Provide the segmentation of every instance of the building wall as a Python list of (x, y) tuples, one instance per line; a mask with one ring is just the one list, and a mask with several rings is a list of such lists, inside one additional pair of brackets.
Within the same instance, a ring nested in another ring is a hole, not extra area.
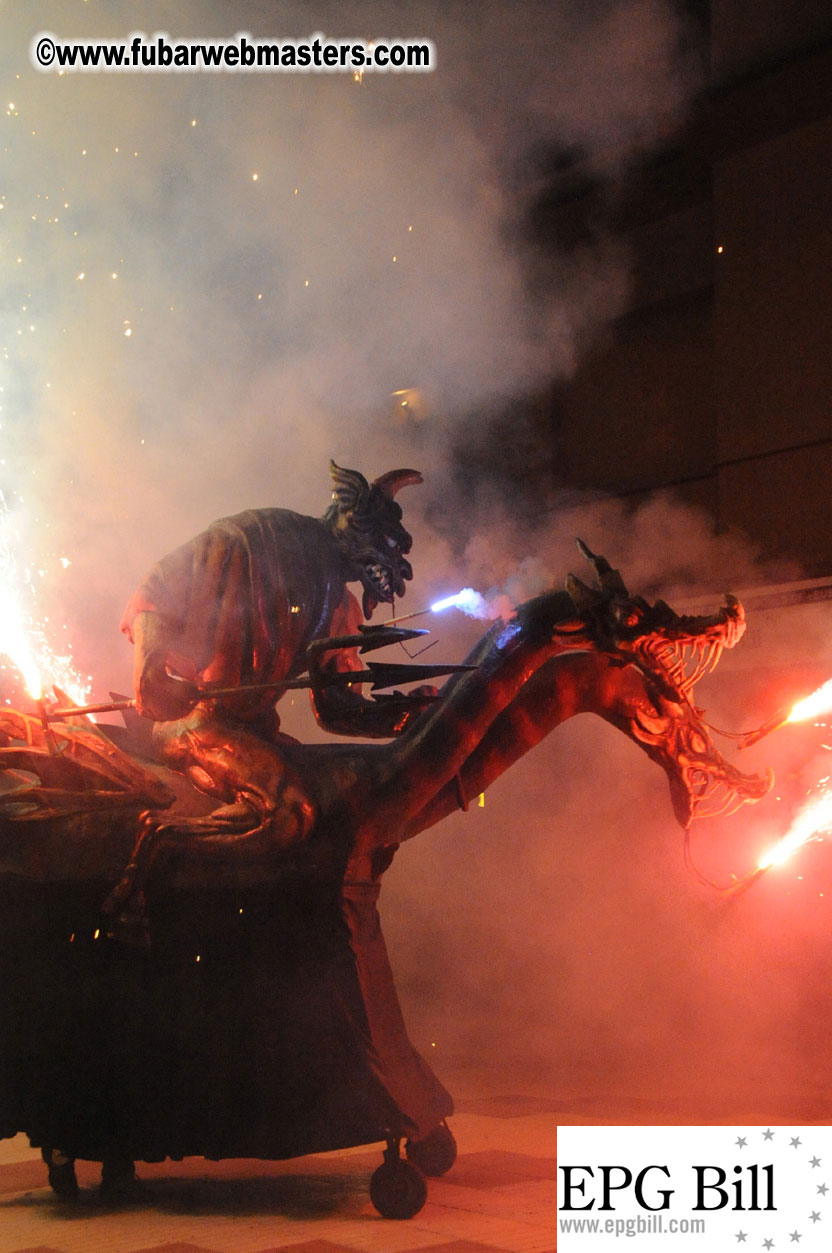
[(725, 157), (714, 166), (715, 235), (725, 250), (717, 255), (714, 307), (715, 383), (717, 414), (717, 455), (720, 522), (764, 534), (770, 550), (798, 555), (813, 571), (832, 559), (832, 279), (832, 117), (824, 118)]
[[(701, 103), (675, 155), (646, 172), (633, 189), (623, 226), (633, 255), (634, 289), (630, 308), (554, 398), (554, 474), (572, 486), (635, 496), (669, 486), (711, 511), (719, 529), (743, 528), (768, 556), (796, 560), (808, 576), (832, 572), (832, 49), (832, 5), (740, 5), (732, 1), (712, 5), (713, 62), (736, 76)], [(820, 34), (830, 34), (830, 42), (805, 47)], [(784, 8), (797, 14), (793, 23), (783, 23)]]
[(793, 55), (828, 38), (832, 29), (832, 17), (828, 0), (712, 0), (710, 18), (712, 63), (716, 79), (722, 81), (763, 65), (780, 62), (784, 57)]

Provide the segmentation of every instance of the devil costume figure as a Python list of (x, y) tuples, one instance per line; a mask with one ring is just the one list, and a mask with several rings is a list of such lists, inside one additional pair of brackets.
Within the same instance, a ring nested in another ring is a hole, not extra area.
[[(418, 471), (393, 470), (369, 484), (359, 472), (341, 469), (332, 461), (333, 501), (321, 520), (276, 508), (249, 511), (216, 522), (154, 566), (128, 604), (120, 627), (135, 645), (134, 678), (139, 712), (156, 721), (154, 740), (164, 761), (187, 775), (196, 786), (227, 803), (213, 816), (238, 822), (244, 812), (270, 824), (288, 843), (304, 837), (314, 817), (309, 801), (279, 749), (289, 739), (280, 733), (273, 690), (210, 699), (200, 698), (200, 689), (269, 684), (296, 677), (307, 668), (306, 650), (312, 640), (353, 634), (362, 620), (361, 607), (346, 585), (353, 580), (363, 584), (363, 616), (369, 618), (378, 604), (402, 596), (413, 571), (405, 556), (412, 544), (394, 495), (402, 486), (423, 482)], [(387, 738), (400, 732), (421, 706), (418, 698), (404, 710), (401, 703), (366, 700), (354, 687), (340, 684), (315, 690), (312, 703), (320, 726), (339, 733)], [(329, 652), (322, 662), (322, 673), (361, 670), (355, 648)]]

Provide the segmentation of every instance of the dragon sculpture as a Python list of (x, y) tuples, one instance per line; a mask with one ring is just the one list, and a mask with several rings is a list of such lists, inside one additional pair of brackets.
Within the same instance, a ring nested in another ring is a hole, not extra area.
[[(39, 1095), (13, 1095), (0, 1084), (0, 1135), (25, 1130), (50, 1160), (50, 1178), (58, 1190), (72, 1191), (72, 1157), (106, 1161), (191, 1154), (276, 1157), (387, 1139), (387, 1153), (376, 1193), (381, 1212), (399, 1212), (399, 1139), (408, 1137), (417, 1161), (419, 1148), (442, 1130), (452, 1102), (407, 1040), (375, 911), (381, 876), (401, 845), (476, 797), (560, 723), (590, 711), (616, 726), (666, 771), (675, 817), (686, 830), (695, 817), (760, 799), (771, 786), (771, 777), (740, 773), (717, 751), (701, 710), (694, 704), (694, 685), (745, 630), (744, 609), (730, 595), (715, 615), (680, 617), (661, 600), (653, 604), (629, 593), (619, 573), (581, 544), (593, 570), (592, 586), (570, 575), (565, 586), (520, 605), (511, 618), (494, 623), (454, 674), (397, 739), (383, 743), (287, 743), (282, 748), (311, 805), (311, 823), (305, 840), (286, 846), (278, 814), (236, 826), (216, 822), (209, 802), (181, 776), (119, 747), (104, 729), (86, 720), (47, 724), (39, 716), (6, 709), (0, 711), (0, 896), (31, 940), (33, 926), (22, 920), (20, 900), (33, 892), (39, 918), (57, 907), (62, 923), (52, 925), (48, 961), (58, 961), (66, 981), (69, 948), (80, 961), (79, 938), (84, 932), (88, 975), (108, 928), (99, 911), (109, 888), (109, 928), (128, 932), (137, 899), (146, 896), (152, 945), (147, 953), (106, 941), (120, 972), (106, 974), (107, 1015), (119, 1004), (133, 1030), (128, 1043), (115, 1015), (111, 1066), (131, 1069), (136, 1034), (144, 1039), (158, 1003), (124, 962), (155, 963), (159, 980), (182, 958), (169, 936), (182, 928), (186, 902), (208, 900), (219, 929), (244, 912), (237, 901), (252, 900), (277, 883), (284, 906), (270, 908), (265, 926), (285, 928), (273, 935), (265, 961), (283, 992), (267, 1009), (285, 1034), (294, 1030), (286, 1002), (303, 1005), (318, 981), (329, 990), (313, 1032), (317, 1043), (344, 1039), (344, 1021), (363, 1045), (339, 1066), (354, 1071), (350, 1084), (363, 1093), (361, 1113), (319, 1093), (335, 1082), (318, 1049), (304, 1050), (304, 1075), (298, 1079), (295, 1048), (282, 1053), (281, 1089), (251, 1099), (247, 1131), (217, 1112), (216, 1086), (210, 1088), (211, 1126), (204, 1123), (205, 1092), (193, 1096), (186, 1116), (169, 1114), (170, 1087), (179, 1100), (199, 1067), (193, 1058), (208, 1043), (190, 1039), (188, 1079), (169, 1077), (148, 1097), (147, 1071), (171, 1064), (169, 1046), (149, 1045), (136, 1072), (142, 1097), (127, 1091), (121, 1070), (106, 1114), (90, 1114), (100, 1103), (100, 1068), (88, 1075), (77, 1058), (84, 1051), (76, 1040), (71, 1101), (63, 1084), (43, 1079)], [(320, 960), (300, 960), (296, 979), (289, 989), (283, 984), (292, 927), (318, 956), (327, 929), (339, 938)], [(212, 987), (211, 1066), (217, 1067), (221, 1016), (239, 1013), (232, 994), (220, 984)], [(45, 1031), (42, 998), (33, 1012), (37, 1027), (20, 1027), (13, 1039), (0, 1040), (0, 1061), (14, 1074), (24, 1029)], [(65, 1040), (81, 1031), (66, 993), (61, 1018), (48, 1029)], [(285, 1084), (312, 1094), (317, 1115), (300, 1117)], [(195, 997), (193, 942), (177, 997)], [(260, 1108), (272, 1107), (268, 1127), (257, 1122)]]

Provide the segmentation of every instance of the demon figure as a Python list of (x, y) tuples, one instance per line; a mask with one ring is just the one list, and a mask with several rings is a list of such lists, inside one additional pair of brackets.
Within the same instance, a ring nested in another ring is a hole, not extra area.
[[(212, 817), (236, 826), (268, 821), (282, 843), (304, 839), (314, 819), (314, 807), (281, 748), (290, 740), (279, 730), (275, 685), (300, 675), (308, 666), (307, 648), (313, 640), (351, 636), (378, 605), (402, 596), (413, 571), (406, 557), (412, 542), (394, 495), (403, 486), (423, 482), (418, 471), (395, 469), (370, 483), (359, 473), (330, 463), (333, 502), (320, 519), (277, 508), (253, 510), (218, 521), (155, 565), (128, 604), (120, 627), (135, 645), (134, 677), (139, 712), (157, 723), (153, 736), (159, 755), (203, 791), (226, 803)], [(367, 700), (349, 683), (326, 684), (327, 675), (361, 670), (356, 649), (341, 647), (323, 655), (312, 703), (320, 726), (339, 733), (385, 738), (399, 733), (424, 705), (425, 688), (409, 700)], [(206, 688), (241, 690), (215, 699), (204, 696)], [(355, 580), (363, 585), (362, 607), (346, 585)]]

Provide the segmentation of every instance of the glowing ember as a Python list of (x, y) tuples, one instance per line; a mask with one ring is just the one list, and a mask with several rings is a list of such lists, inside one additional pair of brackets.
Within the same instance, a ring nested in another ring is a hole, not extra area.
[(797, 702), (792, 708), (786, 721), (791, 723), (805, 720), (814, 717), (818, 717), (832, 712), (832, 677), (809, 696)]
[(445, 598), (432, 604), (430, 608), (431, 612), (439, 612), (452, 607), (458, 608), (470, 616), (478, 618), (487, 618), (492, 616), (488, 604), (482, 596), (471, 588), (464, 588), (454, 595)]
[(819, 838), (821, 832), (832, 830), (832, 791), (826, 790), (809, 803), (796, 817), (789, 832), (760, 859), (757, 870), (764, 870), (783, 863), (799, 848), (806, 843)]

